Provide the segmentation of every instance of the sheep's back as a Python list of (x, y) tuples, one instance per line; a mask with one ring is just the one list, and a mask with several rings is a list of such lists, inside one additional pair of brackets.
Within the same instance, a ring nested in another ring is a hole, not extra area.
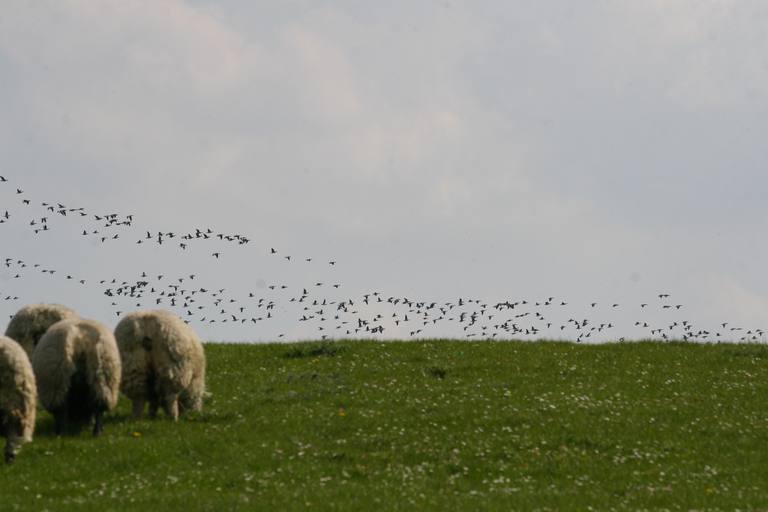
[(190, 327), (174, 314), (162, 310), (146, 311), (143, 316), (144, 327), (146, 334), (151, 341), (150, 357), (157, 377), (163, 384), (167, 391), (178, 392), (187, 387), (193, 382), (202, 354), (202, 347), (195, 333)]
[(145, 335), (143, 327), (144, 317), (140, 311), (125, 315), (118, 323), (114, 332), (120, 354), (122, 366), (121, 390), (129, 399), (138, 399), (147, 397), (150, 392), (148, 388), (152, 372), (152, 364), (147, 344), (144, 339)]
[(20, 345), (8, 337), (0, 336), (0, 407), (4, 412), (8, 422), (19, 432), (22, 438), (27, 441), (31, 441), (35, 423), (37, 394), (36, 383), (31, 364), (26, 353)]
[(45, 333), (49, 327), (61, 320), (68, 318), (73, 318), (78, 315), (71, 309), (59, 304), (32, 304), (23, 307), (12, 317), (6, 329), (5, 335), (11, 338), (20, 344), (30, 357), (34, 351), (36, 344)]
[(119, 394), (121, 373), (121, 361), (116, 341), (111, 331), (96, 321), (82, 320), (80, 324), (81, 334), (78, 338), (79, 344), (78, 351), (84, 355), (86, 362), (86, 373), (92, 399), (98, 404), (110, 410), (116, 406)]
[(111, 332), (99, 323), (90, 320), (78, 319), (65, 319), (51, 326), (41, 339), (33, 355), (32, 364), (37, 379), (40, 402), (50, 411), (65, 405), (73, 376), (79, 370), (85, 373), (85, 378), (93, 401), (109, 410), (116, 405), (119, 388), (121, 365), (116, 343)]

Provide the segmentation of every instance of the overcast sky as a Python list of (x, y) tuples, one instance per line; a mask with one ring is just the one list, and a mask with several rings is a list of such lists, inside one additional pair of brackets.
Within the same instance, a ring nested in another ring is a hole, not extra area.
[[(4, 1), (0, 25), (0, 176), (0, 212), (11, 216), (0, 227), (2, 257), (27, 262), (2, 267), (0, 313), (6, 318), (26, 302), (61, 302), (112, 326), (121, 311), (170, 303), (160, 284), (137, 301), (105, 296), (101, 280), (136, 282), (142, 274), (183, 280), (181, 288), (225, 289), (219, 296), (171, 309), (188, 319), (206, 340), (266, 340), (341, 336), (340, 322), (381, 313), (385, 339), (411, 334), (401, 304), (359, 305), (364, 293), (454, 304), (462, 297), (489, 303), (557, 299), (546, 314), (553, 328), (524, 337), (577, 338), (567, 318), (614, 324), (590, 339), (649, 336), (635, 321), (659, 327), (683, 320), (712, 331), (724, 322), (747, 329), (768, 327), (768, 200), (768, 31), (768, 3), (748, 0), (422, 1), (20, 1)], [(191, 233), (197, 228), (248, 237), (246, 244), (191, 240), (186, 250), (178, 238), (136, 244), (149, 232)], [(353, 299), (354, 307), (335, 322), (329, 306), (312, 321), (299, 321), (306, 303), (316, 299), (332, 302)], [(423, 327), (418, 336), (464, 336), (466, 323), (446, 318)], [(103, 227), (93, 214), (133, 215), (132, 226)], [(47, 210), (41, 202), (86, 209), (88, 216)], [(254, 302), (274, 303), (269, 319), (250, 321), (268, 312)], [(309, 286), (306, 302), (289, 301)], [(44, 216), (51, 229), (35, 233)], [(743, 335), (722, 328), (723, 338)]]

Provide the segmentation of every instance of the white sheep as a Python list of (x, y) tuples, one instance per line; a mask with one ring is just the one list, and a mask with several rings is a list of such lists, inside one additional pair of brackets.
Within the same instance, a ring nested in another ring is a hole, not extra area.
[(114, 408), (118, 400), (121, 371), (121, 363), (115, 339), (107, 327), (93, 320), (75, 318), (60, 321), (50, 327), (40, 340), (32, 356), (32, 365), (37, 382), (38, 394), (42, 405), (54, 415), (56, 435), (61, 434), (66, 423), (80, 424), (87, 423), (94, 419), (93, 436), (99, 435), (102, 429), (103, 413)]
[(121, 391), (133, 402), (133, 417), (137, 419), (142, 416), (145, 405), (149, 401), (149, 417), (155, 417), (160, 406), (175, 422), (180, 414), (188, 410), (201, 411), (205, 386), (205, 356), (202, 344), (192, 329), (176, 315), (166, 311), (156, 310), (129, 313), (116, 325), (115, 334), (123, 365)]
[(13, 316), (7, 327), (5, 335), (19, 343), (25, 350), (30, 358), (38, 342), (50, 326), (63, 319), (78, 317), (72, 309), (56, 304), (31, 304), (23, 307)]
[(31, 442), (35, 425), (37, 392), (34, 374), (27, 354), (17, 342), (7, 337), (0, 336), (0, 424), (3, 434), (6, 439), (5, 452), (5, 463), (13, 462), (23, 442)]

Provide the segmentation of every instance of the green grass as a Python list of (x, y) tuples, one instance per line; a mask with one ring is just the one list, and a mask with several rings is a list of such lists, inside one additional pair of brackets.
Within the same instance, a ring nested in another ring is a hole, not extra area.
[(108, 419), (103, 437), (53, 437), (51, 416), (41, 412), (35, 441), (25, 446), (13, 465), (0, 468), (0, 508), (4, 510), (272, 510), (416, 510), (711, 509), (768, 509), (768, 347), (756, 345), (703, 345), (647, 342), (590, 346), (560, 343), (430, 341), (426, 342), (350, 342), (279, 345), (207, 345), (209, 397), (205, 412), (174, 424), (165, 420), (131, 422), (126, 400)]

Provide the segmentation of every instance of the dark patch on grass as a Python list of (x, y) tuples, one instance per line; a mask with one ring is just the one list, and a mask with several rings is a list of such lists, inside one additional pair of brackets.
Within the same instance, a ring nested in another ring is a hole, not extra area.
[(263, 395), (262, 404), (286, 404), (318, 400), (319, 397), (337, 394), (340, 388), (344, 386), (344, 380), (337, 372), (326, 373), (311, 371), (290, 373), (279, 379), (272, 379), (262, 391)]
[(338, 462), (346, 461), (348, 458), (346, 453), (342, 452), (333, 452), (333, 453), (329, 455), (329, 459), (333, 461)]
[(342, 380), (340, 375), (336, 373), (302, 372), (300, 373), (287, 373), (285, 382), (288, 384), (299, 384), (297, 383), (306, 384), (316, 383), (331, 384), (340, 384)]
[(345, 351), (346, 347), (329, 342), (324, 342), (322, 343), (306, 343), (293, 346), (291, 349), (284, 353), (283, 357), (290, 359), (298, 359), (314, 357), (334, 357)]
[(732, 357), (741, 357), (764, 358), (768, 358), (768, 347), (758, 346), (750, 346), (748, 347), (740, 347), (728, 352)]
[(574, 447), (587, 450), (607, 450), (613, 447), (609, 444), (583, 436), (572, 436), (568, 435), (563, 440), (563, 444), (568, 447)]
[(447, 374), (447, 370), (441, 367), (434, 366), (427, 368), (427, 374), (431, 376), (441, 380), (445, 378)]

